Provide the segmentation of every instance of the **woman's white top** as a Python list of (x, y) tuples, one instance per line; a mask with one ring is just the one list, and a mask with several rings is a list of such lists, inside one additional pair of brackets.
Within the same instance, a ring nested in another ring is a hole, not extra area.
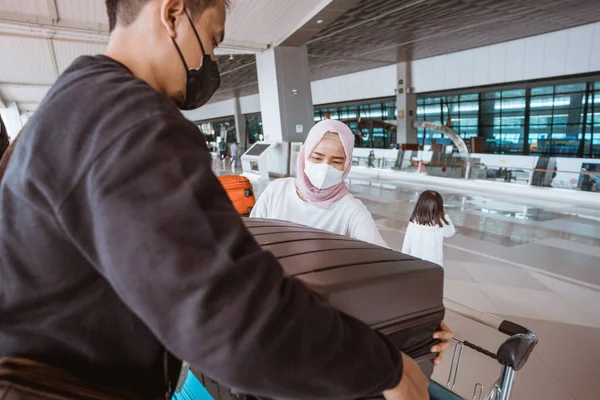
[(371, 214), (361, 201), (348, 194), (334, 204), (328, 209), (322, 209), (302, 200), (297, 194), (295, 185), (294, 178), (286, 178), (273, 181), (265, 190), (258, 200), (250, 215), (251, 218), (259, 218), (283, 220), (347, 236), (352, 238), (384, 247), (389, 247), (381, 236)]
[(406, 232), (402, 249), (403, 253), (428, 261), (438, 264), (443, 267), (443, 246), (444, 238), (448, 238), (454, 235), (456, 231), (454, 226), (448, 215), (444, 217), (450, 224), (443, 227), (436, 225), (435, 226), (421, 225), (409, 222)]

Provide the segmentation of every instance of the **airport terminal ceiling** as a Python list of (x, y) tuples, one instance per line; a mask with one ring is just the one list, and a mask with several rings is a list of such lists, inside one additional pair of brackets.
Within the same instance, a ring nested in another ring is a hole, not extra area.
[[(308, 41), (309, 57), (313, 81), (379, 67), (402, 61), (420, 59), (541, 34), (595, 22), (600, 20), (600, 8), (596, 0), (382, 0), (361, 0)], [(233, 97), (235, 93), (241, 96), (258, 93), (256, 66), (253, 55), (241, 55), (230, 59), (224, 56), (218, 59), (224, 76), (222, 88), (212, 101), (224, 100)], [(316, 28), (316, 21), (322, 18), (320, 13), (306, 24)], [(328, 8), (324, 8), (322, 15), (327, 16)], [(329, 7), (336, 7), (335, 0)]]
[[(307, 42), (313, 81), (392, 64), (401, 61), (419, 59), (545, 33), (600, 21), (600, 8), (597, 0), (332, 0), (234, 0), (228, 21), (226, 40), (220, 51), (219, 62), (223, 78), (222, 88), (211, 101), (258, 93), (255, 53), (263, 51), (271, 45), (299, 45)], [(0, 103), (7, 104), (14, 101), (21, 112), (33, 112), (56, 77), (79, 55), (102, 53), (109, 35), (103, 0), (1, 0), (0, 8)]]
[[(34, 111), (59, 74), (78, 56), (103, 53), (109, 37), (105, 0), (0, 0), (0, 108), (15, 104), (20, 115)], [(240, 54), (254, 54), (268, 49), (269, 45), (281, 43), (297, 31), (309, 16), (321, 10), (326, 1), (322, 0), (233, 0), (226, 26), (226, 38), (217, 51), (219, 55)]]

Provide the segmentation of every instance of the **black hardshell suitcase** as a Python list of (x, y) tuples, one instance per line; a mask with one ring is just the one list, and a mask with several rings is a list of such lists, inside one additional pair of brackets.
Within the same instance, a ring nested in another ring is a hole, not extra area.
[[(432, 336), (444, 318), (443, 293), (444, 272), (440, 266), (394, 251), (339, 235), (283, 221), (252, 219), (245, 219), (246, 226), (260, 245), (275, 255), (288, 275), (296, 277), (325, 301), (336, 308), (368, 324), (385, 335), (401, 350), (416, 360), (426, 375), (431, 377), (435, 355), (430, 353), (430, 348), (436, 343)], [(197, 375), (215, 400), (252, 397), (235, 395), (197, 371)]]

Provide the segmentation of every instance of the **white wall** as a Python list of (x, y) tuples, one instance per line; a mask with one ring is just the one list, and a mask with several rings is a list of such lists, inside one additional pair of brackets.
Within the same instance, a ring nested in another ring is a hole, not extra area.
[(185, 117), (191, 120), (196, 121), (206, 120), (228, 116), (234, 116), (234, 99), (231, 99), (223, 101), (206, 104), (198, 109), (189, 111), (182, 111)]
[[(600, 22), (560, 31), (439, 56), (412, 61), (413, 89), (418, 93), (505, 83), (600, 71)], [(313, 104), (317, 105), (374, 98), (395, 96), (395, 89), (397, 85), (397, 68), (395, 64), (365, 71), (311, 82)], [(214, 103), (192, 112), (196, 120), (215, 118), (233, 114), (233, 102), (229, 101)], [(260, 100), (258, 94), (240, 99), (243, 113), (260, 112)], [(196, 118), (199, 114), (203, 118)]]
[[(230, 116), (233, 116), (235, 112), (235, 106), (234, 99), (229, 99), (227, 100), (211, 103), (210, 103), (198, 109), (189, 111), (181, 111), (188, 119), (195, 121), (200, 121)], [(240, 97), (241, 114), (247, 114), (260, 112), (260, 99), (258, 94), (255, 95)]]
[(324, 104), (364, 99), (395, 96), (396, 83), (397, 77), (397, 68), (395, 64), (387, 66), (351, 74), (344, 75), (327, 79), (315, 81), (311, 82), (313, 104), (317, 105)]
[(416, 92), (425, 92), (505, 83), (600, 71), (600, 22), (527, 38), (419, 60), (413, 61), (413, 87)]
[(489, 167), (494, 168), (500, 167), (505, 168), (509, 167), (512, 169), (528, 169), (535, 168), (538, 158), (537, 156), (508, 155), (481, 153), (472, 153), (471, 157), (479, 159), (481, 163)]
[(260, 97), (258, 93), (254, 95), (240, 97), (240, 105), (242, 114), (246, 114), (257, 113), (261, 111), (260, 104)]

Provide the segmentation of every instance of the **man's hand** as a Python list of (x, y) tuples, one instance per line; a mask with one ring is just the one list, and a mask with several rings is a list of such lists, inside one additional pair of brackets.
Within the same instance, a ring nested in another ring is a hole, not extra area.
[(403, 365), (403, 372), (400, 384), (394, 389), (384, 392), (383, 394), (386, 400), (429, 400), (430, 398), (428, 392), (429, 381), (425, 376), (414, 360), (402, 353)]
[(450, 328), (442, 321), (439, 331), (434, 333), (433, 338), (440, 340), (440, 343), (432, 347), (430, 351), (433, 353), (439, 353), (439, 354), (434, 361), (434, 365), (436, 366), (440, 364), (443, 358), (444, 352), (450, 345), (452, 342), (454, 334)]

